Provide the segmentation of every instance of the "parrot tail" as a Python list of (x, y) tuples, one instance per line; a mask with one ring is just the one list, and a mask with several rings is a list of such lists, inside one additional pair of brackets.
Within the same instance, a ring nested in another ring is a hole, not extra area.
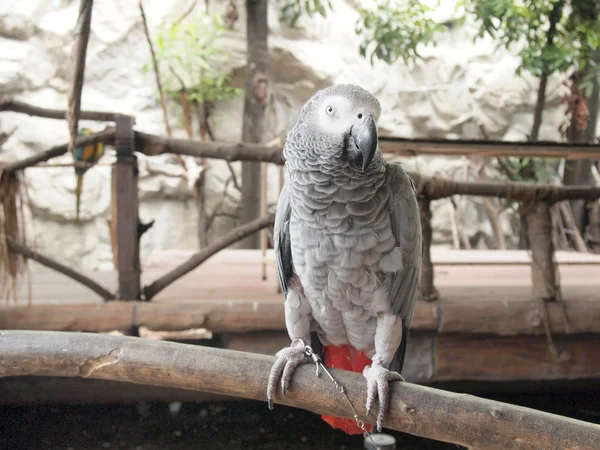
[[(323, 346), (324, 365), (328, 367), (362, 373), (364, 367), (371, 364), (371, 360), (363, 353), (348, 345), (340, 346)], [(363, 434), (363, 430), (359, 428), (354, 419), (344, 418), (322, 415), (322, 419), (334, 428), (340, 429), (349, 434)], [(371, 424), (365, 424), (366, 431), (371, 432), (372, 428)]]

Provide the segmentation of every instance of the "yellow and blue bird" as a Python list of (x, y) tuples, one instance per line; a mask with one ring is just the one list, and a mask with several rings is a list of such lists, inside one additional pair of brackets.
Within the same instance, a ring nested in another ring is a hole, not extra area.
[[(79, 167), (75, 166), (75, 172), (77, 180), (76, 193), (76, 222), (79, 223), (80, 201), (83, 182), (83, 176), (88, 169), (98, 162), (105, 152), (105, 147), (103, 141), (96, 144), (92, 144), (82, 147), (76, 147), (73, 153), (74, 162), (81, 162), (88, 163), (83, 167)], [(83, 128), (78, 131), (78, 136), (83, 136), (95, 133), (94, 131), (88, 128)]]

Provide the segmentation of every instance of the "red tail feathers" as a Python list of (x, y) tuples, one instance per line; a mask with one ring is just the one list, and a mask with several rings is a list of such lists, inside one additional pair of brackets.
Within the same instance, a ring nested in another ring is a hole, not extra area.
[[(341, 346), (324, 346), (323, 349), (324, 362), (327, 367), (330, 367), (362, 373), (364, 367), (371, 364), (371, 360), (363, 353), (348, 345)], [(358, 426), (354, 419), (343, 418), (323, 415), (323, 420), (328, 423), (334, 428), (340, 429), (344, 431), (348, 434), (362, 434), (363, 432)], [(365, 424), (367, 431), (371, 432), (373, 425)]]

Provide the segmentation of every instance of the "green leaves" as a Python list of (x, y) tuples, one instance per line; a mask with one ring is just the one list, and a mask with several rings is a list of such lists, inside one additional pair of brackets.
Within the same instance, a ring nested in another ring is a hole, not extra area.
[(326, 18), (328, 11), (333, 11), (331, 0), (286, 0), (280, 11), (280, 21), (287, 23), (293, 28), (295, 27), (298, 20), (304, 13), (310, 17), (311, 17), (316, 13)]
[[(591, 54), (600, 48), (600, 0), (458, 0), (456, 7), (475, 19), (477, 26), (476, 38), (490, 37), (501, 47), (517, 52), (521, 60), (517, 73), (528, 72), (537, 77), (543, 74), (550, 75), (557, 72), (562, 73), (575, 68), (580, 70), (590, 64)], [(361, 18), (356, 23), (356, 33), (363, 37), (359, 50), (361, 56), (370, 58), (371, 64), (376, 58), (391, 64), (400, 58), (407, 64), (421, 58), (419, 50), (424, 45), (435, 45), (438, 34), (445, 28), (432, 19), (433, 9), (420, 0), (376, 0), (370, 7), (360, 10)], [(583, 88), (589, 91), (592, 87), (592, 81), (600, 76), (598, 69), (594, 68), (583, 81)], [(288, 4), (300, 1), (288, 0)]]
[(600, 46), (600, 21), (598, 21), (598, 10), (600, 6), (598, 0), (590, 0), (599, 4), (590, 8), (589, 0), (529, 0), (525, 1), (513, 0), (462, 0), (461, 4), (469, 13), (473, 15), (479, 24), (478, 37), (489, 36), (509, 50), (517, 50), (521, 59), (518, 74), (524, 70), (537, 77), (543, 74), (550, 75), (557, 72), (562, 73), (574, 68), (581, 69), (590, 58), (590, 53)]
[(443, 27), (432, 20), (430, 16), (432, 9), (419, 0), (391, 1), (384, 1), (378, 0), (371, 7), (360, 10), (361, 18), (357, 21), (355, 30), (356, 34), (363, 37), (359, 50), (361, 56), (369, 58), (372, 65), (375, 58), (391, 64), (400, 58), (407, 64), (420, 58), (419, 46), (429, 44), (435, 45), (435, 34), (442, 31)]
[[(223, 44), (222, 39), (226, 31), (225, 27), (220, 16), (216, 14), (212, 16), (202, 14), (184, 23), (164, 24), (159, 30), (155, 38), (155, 46), (156, 56), (161, 72), (164, 76), (165, 90), (170, 99), (179, 99), (179, 93), (183, 88), (187, 91), (189, 99), (202, 103), (222, 100), (239, 95), (242, 90), (229, 86), (229, 77), (223, 70), (231, 55)], [(151, 66), (147, 64), (144, 68), (146, 72)]]

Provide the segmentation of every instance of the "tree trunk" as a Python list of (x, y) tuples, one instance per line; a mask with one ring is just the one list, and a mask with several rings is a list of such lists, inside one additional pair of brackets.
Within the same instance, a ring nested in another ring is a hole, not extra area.
[[(548, 77), (549, 71), (545, 63), (540, 77), (532, 127), (531, 132), (527, 141), (534, 142), (539, 139), (539, 132), (543, 118), (543, 112), (545, 104)], [(555, 3), (549, 17), (549, 27), (546, 36), (546, 47), (552, 47), (554, 44), (554, 37), (556, 33), (556, 27), (562, 15), (563, 2), (560, 1)], [(522, 166), (519, 172), (522, 178), (526, 180), (536, 180), (535, 163), (531, 158), (528, 163)], [(521, 231), (519, 235), (519, 248), (526, 248), (526, 244), (527, 236)], [(527, 221), (525, 214), (521, 213), (521, 223), (522, 225)], [(523, 163), (523, 159), (520, 159), (521, 163)]]
[[(532, 129), (529, 137), (529, 141), (537, 141), (539, 136), (539, 129), (540, 129), (543, 117), (543, 111), (545, 103), (547, 83), (549, 74), (550, 74), (548, 68), (544, 66), (540, 79)], [(554, 5), (549, 17), (549, 27), (546, 36), (546, 47), (552, 47), (554, 44), (554, 40), (557, 25), (562, 15), (562, 11), (564, 2), (558, 1)]]
[[(600, 87), (597, 82), (594, 82), (594, 87), (590, 97), (579, 96), (578, 83), (585, 75), (585, 73), (575, 73), (574, 78), (573, 94), (579, 97), (574, 102), (585, 102), (587, 105), (586, 111), (589, 115), (586, 120), (577, 113), (577, 109), (572, 111), (571, 123), (567, 131), (567, 137), (569, 142), (581, 142), (594, 143), (596, 134), (596, 127), (598, 119), (598, 111), (600, 95)], [(593, 185), (595, 184), (592, 172), (593, 161), (589, 159), (575, 161), (567, 160), (565, 164), (565, 170), (563, 176), (563, 183), (566, 185)], [(586, 209), (586, 202), (582, 200), (571, 200), (570, 203), (576, 225), (580, 233), (584, 236), (586, 227), (589, 223), (588, 216)], [(600, 63), (600, 52), (596, 52), (594, 59), (596, 63)], [(585, 128), (580, 125), (583, 118), (586, 123)]]
[(544, 72), (540, 77), (539, 82), (536, 104), (534, 112), (534, 116), (533, 120), (532, 129), (529, 136), (529, 141), (534, 142), (538, 140), (539, 136), (539, 132), (541, 125), (543, 117), (543, 112), (545, 104), (547, 83), (548, 79), (548, 75)]
[[(248, 52), (242, 141), (250, 143), (259, 143), (263, 140), (265, 115), (270, 81), (268, 75), (268, 49), (267, 38), (268, 34), (267, 17), (267, 0), (246, 0), (247, 14), (247, 54)], [(240, 219), (240, 224), (245, 224), (260, 216), (260, 180), (261, 168), (260, 163), (252, 162), (242, 162), (242, 185)], [(259, 233), (255, 233), (239, 243), (241, 248), (257, 249), (260, 243)]]

